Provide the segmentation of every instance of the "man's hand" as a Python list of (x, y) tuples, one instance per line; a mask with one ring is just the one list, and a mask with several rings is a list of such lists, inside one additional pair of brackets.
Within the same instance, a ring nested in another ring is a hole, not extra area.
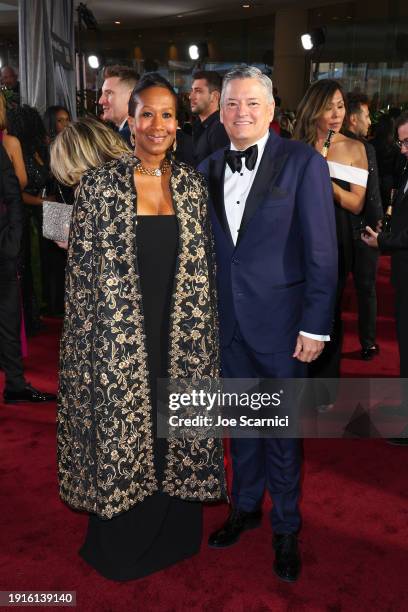
[(297, 340), (295, 351), (293, 357), (297, 359), (302, 362), (309, 363), (317, 359), (323, 350), (324, 346), (324, 341), (313, 339), (299, 334)]
[(378, 248), (378, 233), (373, 231), (370, 226), (366, 226), (365, 231), (366, 232), (361, 235), (361, 240), (366, 244), (371, 247)]

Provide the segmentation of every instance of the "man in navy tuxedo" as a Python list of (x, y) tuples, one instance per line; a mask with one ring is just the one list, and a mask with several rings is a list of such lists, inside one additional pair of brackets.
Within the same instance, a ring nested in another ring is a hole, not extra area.
[[(271, 80), (254, 67), (238, 67), (225, 76), (221, 99), (221, 118), (232, 145), (209, 156), (198, 168), (207, 178), (210, 194), (210, 207), (216, 248), (222, 366), (224, 378), (289, 378), (306, 376), (306, 365), (318, 357), (330, 336), (337, 279), (337, 248), (332, 190), (326, 161), (308, 145), (283, 139), (268, 130), (275, 111)], [(301, 521), (299, 507), (301, 457), (299, 440), (284, 438), (254, 439), (231, 439), (233, 475), (232, 496), (233, 507), (225, 524), (210, 536), (209, 546), (224, 547), (237, 543), (242, 531), (260, 525), (262, 497), (266, 486), (273, 500), (271, 518), (275, 556), (274, 571), (282, 580), (295, 581), (300, 573), (300, 559), (297, 542)]]

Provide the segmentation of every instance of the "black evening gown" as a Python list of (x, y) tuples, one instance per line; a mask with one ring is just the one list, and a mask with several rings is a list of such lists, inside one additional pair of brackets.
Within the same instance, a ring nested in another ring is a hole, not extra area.
[[(128, 580), (142, 577), (162, 569), (196, 554), (199, 550), (202, 537), (202, 503), (181, 500), (158, 491), (126, 512), (109, 520), (90, 515), (88, 529), (84, 545), (80, 551), (81, 556), (102, 575), (113, 580)], [(156, 379), (167, 377), (167, 366), (170, 304), (173, 288), (178, 239), (177, 219), (174, 215), (160, 216), (138, 216), (137, 243), (137, 261), (140, 274), (152, 399), (154, 406), (156, 395)], [(155, 436), (155, 465), (159, 483), (162, 479), (168, 441)], [(156, 409), (152, 416), (156, 427)]]

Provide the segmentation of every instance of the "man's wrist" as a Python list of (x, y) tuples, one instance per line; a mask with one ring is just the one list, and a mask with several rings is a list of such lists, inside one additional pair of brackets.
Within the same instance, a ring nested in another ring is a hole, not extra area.
[(302, 331), (300, 331), (299, 334), (306, 337), (320, 341), (321, 341), (325, 342), (330, 341), (330, 335), (326, 335), (314, 334)]

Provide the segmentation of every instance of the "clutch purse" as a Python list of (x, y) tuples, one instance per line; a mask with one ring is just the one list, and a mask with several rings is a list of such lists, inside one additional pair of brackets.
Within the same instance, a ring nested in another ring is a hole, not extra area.
[(55, 202), (45, 201), (43, 203), (43, 236), (48, 239), (55, 241), (64, 242), (68, 240), (70, 224), (72, 212), (72, 206), (67, 204)]

